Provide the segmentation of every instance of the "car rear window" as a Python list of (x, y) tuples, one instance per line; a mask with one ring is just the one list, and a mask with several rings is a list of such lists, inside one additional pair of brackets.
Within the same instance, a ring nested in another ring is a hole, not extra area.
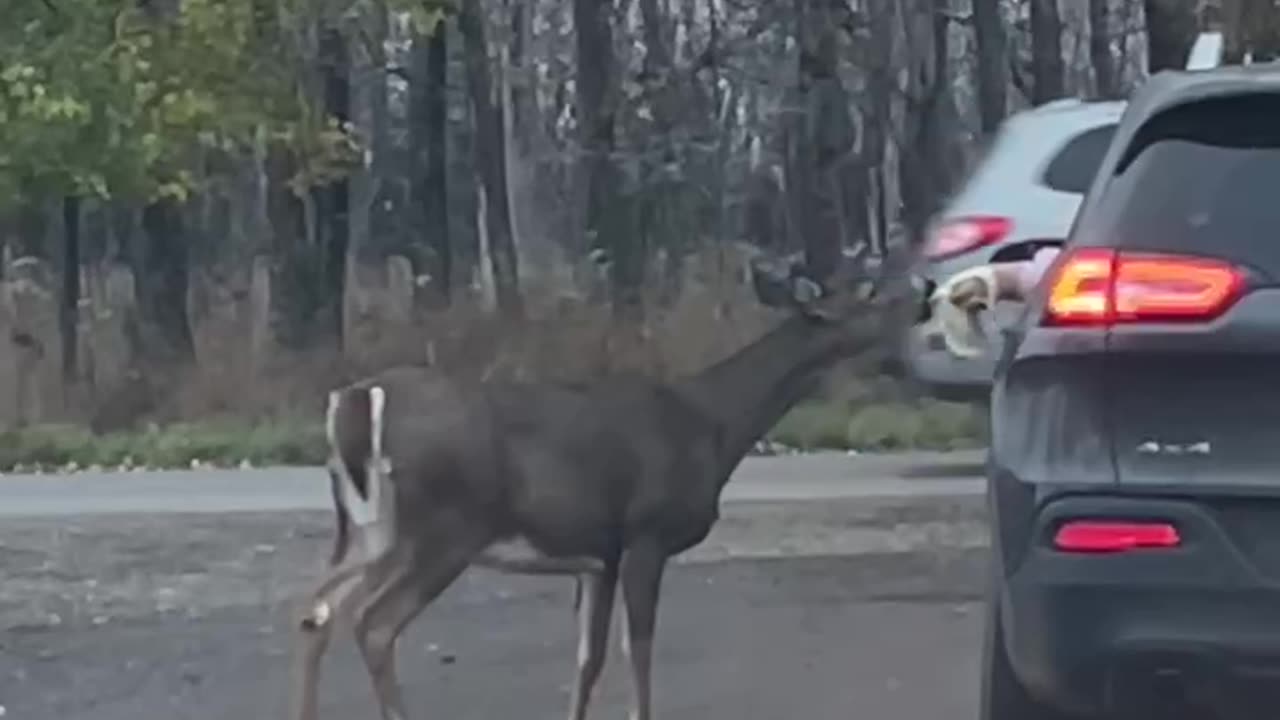
[(1117, 127), (1114, 123), (1093, 128), (1075, 136), (1063, 146), (1046, 167), (1041, 180), (1049, 188), (1062, 192), (1081, 194), (1086, 192), (1094, 177), (1108, 148)]
[(1097, 216), (1085, 231), (1103, 243), (1127, 248), (1212, 255), (1251, 265), (1280, 277), (1280, 121), (1280, 95), (1249, 95), (1192, 103), (1159, 114), (1140, 129), (1123, 156)]

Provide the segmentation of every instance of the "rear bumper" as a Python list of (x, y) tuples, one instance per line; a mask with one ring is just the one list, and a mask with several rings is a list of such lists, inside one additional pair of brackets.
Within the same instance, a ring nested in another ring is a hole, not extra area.
[[(1280, 699), (1280, 584), (1262, 573), (1215, 520), (1211, 512), (1191, 501), (1072, 497), (1047, 504), (1038, 521), (1034, 547), (1005, 582), (1001, 606), (1008, 656), (1020, 680), (1035, 696), (1067, 711), (1123, 713), (1184, 712), (1197, 707), (1229, 712), (1231, 717), (1276, 717), (1275, 701)], [(1073, 555), (1054, 552), (1045, 542), (1061, 521), (1070, 517), (1152, 517), (1175, 522), (1185, 542), (1177, 549), (1105, 555)]]

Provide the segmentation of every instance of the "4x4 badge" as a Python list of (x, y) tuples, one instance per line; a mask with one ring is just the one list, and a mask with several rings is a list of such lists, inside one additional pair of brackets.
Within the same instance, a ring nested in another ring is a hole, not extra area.
[(1138, 454), (1154, 455), (1154, 454), (1179, 456), (1184, 455), (1210, 455), (1212, 450), (1211, 443), (1206, 441), (1182, 444), (1172, 443), (1161, 443), (1154, 440), (1149, 440), (1137, 445)]

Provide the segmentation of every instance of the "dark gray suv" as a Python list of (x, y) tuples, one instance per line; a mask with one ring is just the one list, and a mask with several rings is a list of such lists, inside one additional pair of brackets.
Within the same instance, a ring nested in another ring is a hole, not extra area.
[(1127, 107), (1057, 261), (1008, 334), (993, 386), (988, 484), (993, 543), (983, 674), (983, 720), (1119, 717), (1275, 718), (1280, 697), (1280, 200), (1280, 65), (1155, 75)]

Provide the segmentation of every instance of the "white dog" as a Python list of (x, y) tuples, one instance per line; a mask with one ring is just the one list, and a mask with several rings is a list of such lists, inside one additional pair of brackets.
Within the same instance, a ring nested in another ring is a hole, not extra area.
[(1059, 252), (1059, 247), (1046, 247), (1039, 250), (1029, 260), (994, 263), (974, 267), (951, 276), (939, 286), (930, 299), (933, 309), (933, 315), (949, 351), (960, 357), (976, 357), (983, 353), (987, 345), (987, 340), (977, 314), (980, 310), (990, 308), (999, 300), (1024, 300), (1041, 280)]

